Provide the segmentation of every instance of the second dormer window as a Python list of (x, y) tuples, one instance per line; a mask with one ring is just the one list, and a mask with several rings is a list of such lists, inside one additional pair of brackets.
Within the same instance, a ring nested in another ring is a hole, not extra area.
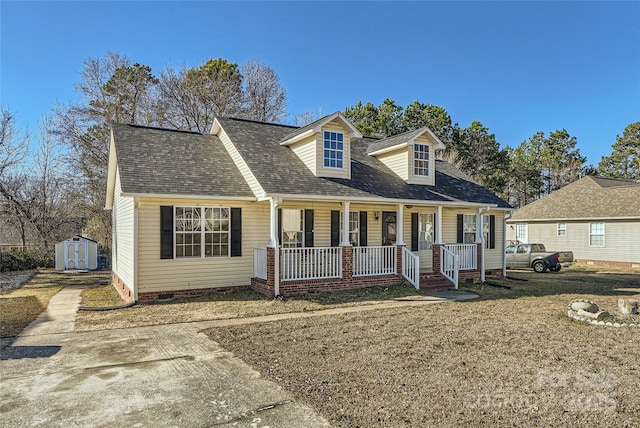
[(343, 151), (344, 147), (343, 138), (343, 133), (324, 131), (324, 153), (323, 157), (324, 159), (323, 164), (325, 168), (334, 168), (343, 169)]
[(414, 144), (414, 176), (429, 176), (429, 145), (423, 144)]

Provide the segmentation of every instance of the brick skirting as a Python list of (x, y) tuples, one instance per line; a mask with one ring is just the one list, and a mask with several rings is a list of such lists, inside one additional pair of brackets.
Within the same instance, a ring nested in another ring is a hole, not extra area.
[(112, 284), (115, 289), (121, 297), (125, 302), (130, 303), (134, 301), (134, 296), (132, 291), (116, 273), (112, 271)]
[(625, 270), (640, 270), (640, 262), (628, 262), (610, 261), (598, 260), (576, 259), (574, 264), (578, 266), (598, 268), (618, 269)]

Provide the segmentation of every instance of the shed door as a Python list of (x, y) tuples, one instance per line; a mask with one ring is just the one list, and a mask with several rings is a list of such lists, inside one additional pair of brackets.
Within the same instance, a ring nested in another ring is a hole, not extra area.
[(66, 269), (88, 269), (88, 247), (86, 242), (82, 241), (74, 241), (72, 242), (66, 242), (66, 248), (65, 255)]

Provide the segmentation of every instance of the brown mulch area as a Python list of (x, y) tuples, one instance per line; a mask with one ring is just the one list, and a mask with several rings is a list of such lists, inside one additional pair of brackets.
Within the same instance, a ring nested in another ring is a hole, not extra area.
[(566, 315), (568, 302), (575, 298), (587, 298), (608, 309), (616, 309), (618, 297), (640, 299), (640, 275), (610, 275), (565, 271), (557, 274), (517, 273), (530, 281), (491, 280), (512, 286), (512, 290), (473, 286), (468, 289), (482, 295), (480, 300), (310, 318), (210, 329), (206, 332), (211, 338), (292, 393), (296, 399), (307, 403), (337, 426), (589, 426), (602, 424), (618, 427), (638, 426), (640, 419), (640, 351), (640, 328), (618, 328), (594, 326), (570, 320)]

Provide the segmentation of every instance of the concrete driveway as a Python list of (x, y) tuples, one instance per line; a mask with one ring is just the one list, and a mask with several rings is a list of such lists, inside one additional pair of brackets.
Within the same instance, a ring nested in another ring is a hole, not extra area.
[(200, 332), (208, 323), (194, 323), (77, 333), (73, 333), (73, 322), (79, 301), (80, 288), (64, 288), (52, 299), (46, 312), (23, 332), (11, 346), (0, 351), (0, 425), (9, 427), (26, 426), (51, 426), (204, 427), (313, 427), (328, 426), (327, 422), (308, 407), (295, 401), (290, 395), (276, 384), (264, 379), (255, 371)]

